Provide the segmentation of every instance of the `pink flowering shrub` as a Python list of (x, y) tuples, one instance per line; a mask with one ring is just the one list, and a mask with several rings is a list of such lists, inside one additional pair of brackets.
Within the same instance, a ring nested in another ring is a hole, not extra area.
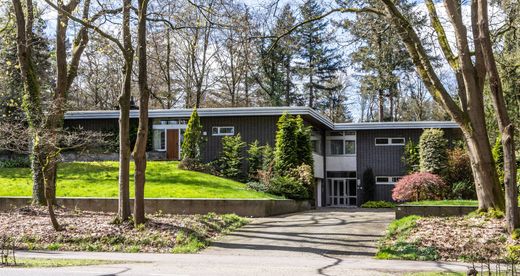
[(449, 188), (449, 187), (440, 176), (431, 173), (423, 172), (410, 174), (404, 177), (397, 182), (392, 192), (392, 198), (396, 201), (400, 202), (407, 201), (434, 200), (443, 200)]

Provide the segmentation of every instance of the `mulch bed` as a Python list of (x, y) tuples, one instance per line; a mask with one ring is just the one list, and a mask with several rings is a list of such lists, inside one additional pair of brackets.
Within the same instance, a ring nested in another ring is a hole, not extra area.
[(501, 219), (481, 217), (455, 217), (441, 218), (435, 217), (433, 218), (422, 218), (418, 220), (416, 226), (411, 232), (408, 241), (418, 241), (418, 246), (425, 247), (432, 247), (437, 250), (440, 259), (448, 261), (464, 260), (468, 261), (497, 260), (503, 260), (507, 253), (507, 247), (510, 245), (520, 245), (518, 241), (512, 239), (505, 229), (505, 220)]
[(68, 210), (57, 208), (57, 216), (59, 222), (65, 229), (58, 232), (53, 229), (46, 209), (38, 207), (25, 207), (5, 213), (0, 213), (0, 236), (9, 237), (15, 241), (16, 249), (38, 250), (105, 251), (138, 252), (154, 252), (158, 253), (169, 252), (182, 241), (178, 236), (184, 237), (195, 236), (203, 242), (214, 238), (231, 227), (235, 227), (244, 223), (241, 218), (234, 216), (222, 216), (214, 214), (202, 215), (147, 215), (147, 221), (143, 227), (134, 227), (131, 222), (117, 224), (113, 223), (116, 214), (106, 213)]

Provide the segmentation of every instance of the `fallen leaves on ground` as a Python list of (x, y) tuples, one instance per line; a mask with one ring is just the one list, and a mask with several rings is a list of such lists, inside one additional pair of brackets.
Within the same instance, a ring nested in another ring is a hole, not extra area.
[(181, 236), (195, 236), (203, 241), (207, 241), (214, 238), (223, 232), (244, 224), (245, 220), (237, 216), (209, 214), (205, 215), (167, 215), (161, 214), (147, 215), (147, 221), (144, 226), (134, 227), (131, 222), (119, 223), (114, 223), (115, 214), (109, 213), (93, 212), (57, 209), (57, 217), (64, 230), (58, 232), (53, 229), (47, 212), (45, 208), (31, 206), (0, 214), (0, 235), (14, 239), (17, 249), (40, 250), (61, 250), (141, 252), (154, 252), (158, 253), (171, 252), (173, 248), (181, 242), (177, 237), (182, 232)]

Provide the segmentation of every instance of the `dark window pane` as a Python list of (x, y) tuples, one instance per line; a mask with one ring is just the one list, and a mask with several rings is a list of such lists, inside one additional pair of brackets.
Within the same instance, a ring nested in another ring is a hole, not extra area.
[(349, 204), (353, 206), (356, 205), (356, 198), (350, 198), (350, 200)]
[(392, 138), (391, 141), (392, 144), (403, 144), (405, 143), (405, 139), (403, 138)]
[(357, 190), (356, 184), (356, 180), (349, 180), (348, 184), (349, 194), (347, 195), (351, 196), (355, 196), (356, 194), (356, 188)]
[(355, 178), (356, 176), (356, 172), (354, 171), (327, 171), (327, 177), (330, 178)]
[(345, 143), (345, 154), (356, 154), (356, 142), (351, 140), (346, 140)]
[(330, 154), (333, 155), (342, 155), (343, 153), (343, 140), (330, 140)]
[(376, 138), (375, 140), (375, 144), (378, 145), (383, 145), (388, 144), (389, 140), (388, 142), (388, 138)]
[(378, 182), (384, 183), (389, 182), (388, 177), (376, 177), (376, 182), (380, 183)]

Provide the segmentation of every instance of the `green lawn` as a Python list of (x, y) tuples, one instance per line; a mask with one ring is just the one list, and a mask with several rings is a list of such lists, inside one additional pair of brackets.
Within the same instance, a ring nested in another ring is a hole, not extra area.
[[(117, 264), (126, 263), (123, 261), (103, 260), (89, 259), (74, 259), (42, 258), (17, 258), (16, 261), (17, 263), (15, 267), (54, 267), (77, 266), (105, 265), (110, 264)], [(12, 263), (12, 258), (10, 258), (9, 262)]]
[[(270, 198), (277, 198), (276, 196), (247, 189), (245, 184), (211, 175), (178, 169), (178, 162), (172, 162), (150, 161), (147, 168), (147, 180), (145, 188), (145, 197), (152, 198)], [(118, 162), (73, 162), (73, 163), (61, 163), (58, 171), (57, 196), (62, 197), (118, 197)], [(0, 168), (0, 196), (30, 196), (32, 192), (32, 183), (30, 169), (22, 168), (10, 169)], [(131, 196), (133, 196), (133, 181), (131, 181)], [(131, 172), (133, 172), (133, 163), (131, 163)]]

